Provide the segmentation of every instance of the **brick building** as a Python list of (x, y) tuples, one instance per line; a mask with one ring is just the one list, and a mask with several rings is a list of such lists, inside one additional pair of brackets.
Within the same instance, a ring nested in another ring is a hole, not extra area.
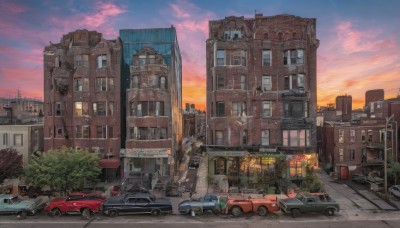
[(352, 118), (352, 96), (350, 95), (345, 95), (341, 96), (337, 96), (336, 99), (336, 107), (337, 113), (340, 117), (340, 120), (343, 121), (350, 121)]
[[(361, 118), (359, 122), (341, 122), (325, 121), (322, 131), (322, 150), (320, 157), (323, 167), (332, 167), (334, 172), (336, 172), (341, 179), (348, 179), (351, 173), (361, 173), (365, 175), (379, 176), (383, 177), (384, 153), (385, 143), (384, 139), (385, 125), (386, 122), (384, 118)], [(392, 135), (388, 135), (386, 144), (389, 158), (397, 159), (398, 154), (392, 153), (393, 149), (397, 147), (396, 132)], [(390, 126), (395, 125), (392, 122)]]
[(44, 151), (64, 147), (86, 148), (98, 154), (103, 159), (99, 165), (103, 167), (104, 174), (108, 174), (105, 179), (112, 180), (118, 176), (120, 163), (119, 159), (120, 143), (120, 73), (121, 45), (119, 40), (105, 40), (100, 32), (84, 30), (77, 30), (64, 35), (59, 43), (55, 44), (52, 43), (44, 49), (44, 137)]
[(265, 16), (256, 13), (255, 18), (236, 17), (232, 16), (224, 19), (209, 21), (209, 37), (206, 42), (207, 74), (207, 152), (209, 156), (209, 175), (225, 192), (229, 186), (269, 189), (273, 190), (277, 187), (284, 191), (292, 183), (301, 184), (305, 174), (305, 166), (309, 164), (316, 165), (316, 133), (315, 122), (317, 105), (316, 70), (316, 52), (320, 42), (316, 37), (316, 18), (304, 18), (288, 15)]
[(167, 179), (174, 175), (178, 163), (182, 134), (182, 115), (181, 111), (182, 101), (182, 62), (175, 27), (169, 28), (145, 29), (134, 29), (120, 30), (120, 37), (123, 49), (122, 56), (122, 82), (121, 104), (124, 104), (121, 111), (126, 115), (122, 117), (122, 149), (120, 153), (123, 163), (124, 177), (141, 175), (148, 181), (154, 181), (153, 177), (163, 177)]

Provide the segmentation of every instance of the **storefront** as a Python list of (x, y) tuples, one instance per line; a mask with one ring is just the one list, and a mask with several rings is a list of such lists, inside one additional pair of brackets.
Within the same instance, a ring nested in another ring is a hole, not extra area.
[(124, 149), (124, 156), (123, 160), (124, 164), (124, 176), (127, 177), (132, 173), (143, 172), (152, 173), (156, 173), (161, 176), (169, 176), (170, 164), (172, 163), (171, 150), (170, 148), (153, 148), (149, 149)]

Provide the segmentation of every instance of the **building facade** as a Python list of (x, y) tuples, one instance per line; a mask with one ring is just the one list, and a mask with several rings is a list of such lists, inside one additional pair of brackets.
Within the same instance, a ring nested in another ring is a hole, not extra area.
[(34, 125), (0, 125), (0, 149), (13, 148), (18, 151), (18, 153), (22, 155), (23, 167), (26, 167), (29, 162), (31, 157), (35, 152), (39, 151), (43, 151), (43, 124), (36, 124)]
[(209, 37), (206, 42), (207, 74), (207, 151), (209, 158), (209, 174), (215, 183), (225, 190), (231, 186), (285, 190), (292, 183), (301, 185), (306, 174), (305, 169), (307, 164), (316, 165), (316, 132), (315, 121), (317, 108), (316, 67), (316, 55), (319, 41), (316, 37), (316, 18), (302, 18), (290, 15), (265, 16), (256, 13), (255, 18), (229, 17), (219, 20), (209, 21)]
[(106, 179), (111, 180), (115, 179), (118, 175), (120, 164), (119, 160), (120, 142), (120, 74), (121, 46), (119, 40), (105, 40), (100, 32), (84, 30), (77, 30), (64, 35), (59, 43), (44, 47), (44, 54), (44, 150), (55, 149), (64, 147), (85, 148), (99, 155), (103, 159), (100, 164), (103, 168), (104, 173), (107, 174)]
[(170, 28), (148, 29), (134, 29), (120, 30), (120, 37), (123, 49), (122, 64), (122, 91), (121, 95), (122, 111), (125, 115), (122, 119), (122, 149), (120, 153), (123, 163), (125, 177), (143, 174), (154, 183), (153, 177), (163, 177), (167, 179), (174, 175), (178, 162), (182, 133), (182, 115), (181, 110), (182, 104), (182, 62), (175, 27)]

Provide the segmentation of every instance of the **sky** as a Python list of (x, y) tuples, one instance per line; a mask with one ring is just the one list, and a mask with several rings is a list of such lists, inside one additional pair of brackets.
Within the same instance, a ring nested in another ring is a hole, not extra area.
[(289, 14), (307, 18), (317, 18), (317, 38), (321, 41), (317, 53), (317, 89), (318, 105), (322, 106), (334, 102), (337, 95), (351, 95), (353, 100), (353, 108), (362, 108), (364, 104), (365, 91), (375, 89), (385, 89), (385, 98), (397, 97), (400, 87), (400, 4), (400, 0), (221, 0), (106, 0), (102, 1), (86, 0), (0, 0), (0, 97), (15, 97), (19, 89), (23, 97), (34, 97), (43, 99), (43, 50), (50, 42), (59, 43), (62, 36), (78, 29), (95, 30), (103, 34), (104, 39), (117, 39), (120, 29), (161, 28), (176, 26), (183, 63), (183, 80), (182, 84), (183, 104), (188, 103), (195, 104), (197, 109), (205, 110), (206, 94), (206, 83), (205, 42), (208, 36), (208, 21), (222, 19), (229, 16), (243, 16), (247, 18), (254, 18), (255, 13), (262, 13), (265, 17), (281, 14)]

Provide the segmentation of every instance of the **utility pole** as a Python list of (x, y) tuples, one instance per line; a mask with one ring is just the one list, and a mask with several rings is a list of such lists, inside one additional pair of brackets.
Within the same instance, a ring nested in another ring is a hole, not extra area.
[[(384, 141), (384, 177), (385, 199), (387, 196), (387, 187), (388, 189), (387, 182), (387, 149), (388, 151), (387, 144), (387, 137), (388, 125), (390, 121), (390, 120), (394, 118), (394, 117), (393, 113), (390, 117), (385, 117), (386, 122), (385, 123)], [(392, 126), (390, 126), (391, 132), (391, 140), (393, 141), (393, 130)], [(389, 148), (392, 150), (393, 150), (393, 148)], [(393, 147), (393, 143), (391, 144)]]

